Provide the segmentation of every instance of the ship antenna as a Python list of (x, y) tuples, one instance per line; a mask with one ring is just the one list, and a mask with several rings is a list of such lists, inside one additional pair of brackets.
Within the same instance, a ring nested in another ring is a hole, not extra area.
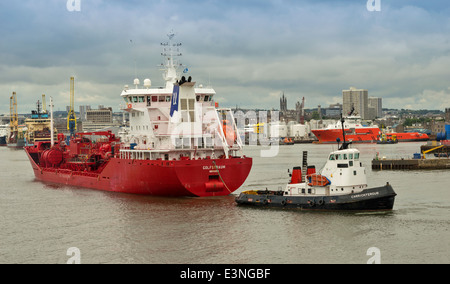
[(166, 63), (161, 64), (161, 67), (164, 67), (165, 72), (163, 75), (163, 77), (166, 82), (166, 88), (172, 88), (173, 84), (175, 84), (178, 77), (177, 69), (183, 65), (176, 61), (174, 57), (180, 57), (183, 55), (180, 51), (181, 43), (172, 43), (175, 36), (175, 34), (172, 29), (167, 35), (169, 41), (165, 43), (160, 43), (163, 48), (163, 52), (161, 54), (165, 59)]
[[(342, 145), (339, 149), (339, 150), (343, 150), (348, 149), (348, 146), (353, 142), (346, 142), (345, 133), (345, 128), (344, 126), (345, 120), (342, 114), (342, 110), (341, 112), (341, 121), (342, 127), (343, 141)], [(339, 144), (339, 139), (338, 141), (338, 146)]]

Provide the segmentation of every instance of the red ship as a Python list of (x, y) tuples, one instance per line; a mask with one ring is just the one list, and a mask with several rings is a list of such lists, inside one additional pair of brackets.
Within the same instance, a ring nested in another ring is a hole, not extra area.
[[(34, 146), (26, 147), (26, 152), (31, 162), (35, 177), (39, 180), (49, 182), (101, 190), (126, 193), (161, 196), (212, 196), (229, 195), (241, 186), (246, 179), (252, 166), (252, 159), (245, 157), (235, 157), (216, 159), (209, 158), (201, 159), (156, 160), (140, 159), (136, 156), (142, 153), (121, 152), (123, 145), (111, 132), (81, 133), (71, 140), (70, 146), (65, 144), (65, 138), (61, 133), (58, 140), (52, 148), (50, 142), (36, 142)], [(103, 137), (96, 141), (91, 140), (88, 136)]]
[[(352, 116), (346, 118), (344, 131), (347, 140), (353, 143), (375, 143), (381, 139), (381, 132), (378, 126), (365, 126), (361, 124), (360, 117)], [(324, 129), (318, 129), (312, 130), (313, 134), (317, 137), (319, 143), (335, 143), (338, 138), (343, 141), (342, 129), (340, 129), (340, 121), (335, 124), (331, 125)], [(422, 133), (413, 132), (411, 133), (386, 133), (387, 138), (392, 139), (395, 135), (399, 143), (400, 142), (406, 142), (425, 141), (429, 140), (429, 135)]]
[[(241, 154), (243, 147), (231, 109), (217, 109), (213, 99), (215, 92), (212, 88), (195, 87), (195, 83), (191, 79), (183, 77), (179, 79), (173, 57), (176, 56), (174, 48), (178, 49), (179, 44), (166, 43), (163, 55), (167, 58), (165, 78), (167, 86), (160, 88), (151, 88), (151, 80), (145, 79), (143, 88), (139, 88), (139, 80), (135, 80), (136, 89), (130, 89), (126, 86), (121, 95), (127, 104), (122, 109), (130, 114), (130, 127), (121, 138), (110, 132), (77, 133), (67, 143), (64, 134), (59, 134), (56, 140), (52, 137), (51, 141), (39, 141), (25, 148), (37, 180), (106, 191), (159, 196), (185, 196), (200, 197), (229, 195), (238, 189), (247, 179), (252, 167), (252, 159)], [(168, 36), (172, 41), (173, 35)]]

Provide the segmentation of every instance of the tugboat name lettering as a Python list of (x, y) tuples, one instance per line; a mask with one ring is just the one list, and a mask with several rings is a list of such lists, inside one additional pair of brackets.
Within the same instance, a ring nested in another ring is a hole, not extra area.
[(360, 198), (374, 196), (381, 194), (378, 192), (371, 192), (373, 193), (368, 193), (353, 195), (351, 196), (352, 200), (354, 198)]

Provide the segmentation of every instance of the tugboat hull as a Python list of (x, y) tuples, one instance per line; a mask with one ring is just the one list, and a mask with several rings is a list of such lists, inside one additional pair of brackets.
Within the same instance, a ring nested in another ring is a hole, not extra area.
[(328, 196), (295, 196), (283, 195), (283, 192), (271, 191), (249, 191), (241, 193), (235, 200), (240, 205), (286, 208), (296, 208), (304, 210), (355, 211), (369, 211), (392, 210), (393, 208), (396, 194), (390, 184), (380, 187), (368, 189), (361, 192), (353, 194)]

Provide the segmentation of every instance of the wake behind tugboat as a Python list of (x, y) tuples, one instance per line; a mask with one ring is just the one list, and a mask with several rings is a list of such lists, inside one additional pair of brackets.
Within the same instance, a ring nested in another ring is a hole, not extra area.
[[(309, 210), (325, 210), (368, 211), (391, 210), (393, 209), (396, 194), (390, 184), (374, 188), (368, 188), (365, 169), (360, 161), (360, 152), (356, 149), (348, 149), (351, 143), (345, 141), (345, 132), (343, 131), (344, 142), (338, 151), (331, 152), (325, 165), (321, 173), (316, 173), (315, 166), (307, 166), (307, 152), (304, 152), (303, 159), (303, 174), (302, 167), (295, 167), (291, 176), (291, 181), (283, 191), (271, 191), (267, 190), (247, 191), (243, 192), (236, 198), (236, 202), (240, 205), (292, 208), (297, 208)], [(342, 118), (342, 125), (344, 125), (344, 119)]]

